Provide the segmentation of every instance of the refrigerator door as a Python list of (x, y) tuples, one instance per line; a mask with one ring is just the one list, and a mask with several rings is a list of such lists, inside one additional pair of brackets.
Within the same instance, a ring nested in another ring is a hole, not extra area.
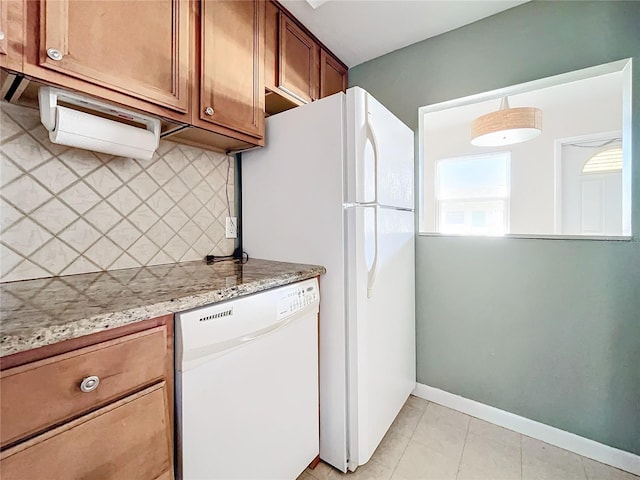
[(348, 345), (349, 451), (349, 469), (353, 470), (368, 461), (415, 386), (414, 247), (414, 212), (371, 205), (346, 208), (348, 301), (347, 329)]
[(347, 153), (348, 154), (346, 196), (348, 203), (376, 203), (387, 206), (409, 209), (414, 209), (414, 155), (414, 132), (397, 118), (372, 96), (358, 86), (347, 90)]

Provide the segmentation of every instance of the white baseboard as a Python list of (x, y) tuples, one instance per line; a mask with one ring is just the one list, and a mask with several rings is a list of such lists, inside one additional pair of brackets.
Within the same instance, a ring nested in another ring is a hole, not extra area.
[(416, 396), (450, 408), (497, 425), (556, 446), (561, 448), (629, 472), (640, 476), (640, 456), (602, 444), (597, 442), (559, 429), (527, 418), (432, 387), (418, 383), (412, 394)]

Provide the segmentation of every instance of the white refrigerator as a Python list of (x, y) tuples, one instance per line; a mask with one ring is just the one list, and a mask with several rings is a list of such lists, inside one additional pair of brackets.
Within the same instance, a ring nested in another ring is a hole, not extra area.
[(243, 153), (241, 163), (242, 187), (242, 236), (244, 249), (251, 257), (325, 265), (327, 272), (320, 280), (320, 458), (342, 471), (353, 470), (369, 460), (415, 385), (414, 244), (414, 136), (412, 131), (362, 88), (354, 88), (268, 118), (266, 122), (266, 147)]

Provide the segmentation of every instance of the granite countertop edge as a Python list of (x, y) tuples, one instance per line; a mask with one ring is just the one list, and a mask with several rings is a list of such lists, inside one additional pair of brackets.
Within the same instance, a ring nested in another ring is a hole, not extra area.
[(277, 274), (272, 277), (223, 288), (213, 288), (208, 291), (160, 302), (119, 311), (110, 312), (70, 321), (62, 325), (33, 327), (21, 334), (15, 335), (2, 335), (2, 344), (0, 348), (0, 357), (6, 356), (107, 330), (124, 326), (150, 319), (232, 299), (316, 277), (327, 272), (324, 267), (309, 265), (308, 269), (281, 274)]

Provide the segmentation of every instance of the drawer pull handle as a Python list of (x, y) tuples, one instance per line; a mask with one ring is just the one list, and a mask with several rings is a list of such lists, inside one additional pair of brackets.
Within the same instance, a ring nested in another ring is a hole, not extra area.
[(82, 392), (87, 393), (94, 391), (98, 386), (100, 382), (100, 380), (98, 376), (90, 376), (83, 379), (80, 385), (80, 388)]

